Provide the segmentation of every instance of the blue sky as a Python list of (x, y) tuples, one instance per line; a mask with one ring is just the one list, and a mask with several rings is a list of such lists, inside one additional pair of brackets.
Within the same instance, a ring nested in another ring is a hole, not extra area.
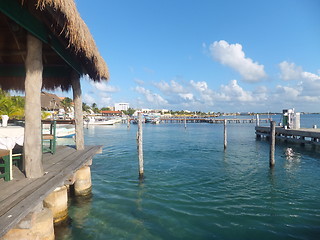
[[(83, 101), (88, 104), (97, 103), (99, 107), (112, 106), (116, 102), (128, 102), (132, 108), (152, 108), (161, 109), (236, 112), (251, 111), (255, 112), (272, 111), (278, 112), (285, 108), (293, 107), (299, 111), (320, 112), (320, 1), (316, 0), (236, 0), (232, 1), (220, 0), (107, 0), (75, 0), (81, 16), (88, 26), (102, 56), (108, 65), (110, 73), (109, 81), (96, 84), (84, 78), (82, 79)], [(71, 93), (58, 93), (58, 95), (71, 95)]]

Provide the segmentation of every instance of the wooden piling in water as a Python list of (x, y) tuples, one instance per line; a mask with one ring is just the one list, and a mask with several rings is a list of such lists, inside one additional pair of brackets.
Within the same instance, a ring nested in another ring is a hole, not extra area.
[(144, 172), (143, 163), (143, 142), (142, 133), (143, 135), (142, 126), (142, 114), (140, 113), (138, 113), (138, 131), (137, 135), (138, 149), (139, 169), (139, 179), (143, 179)]
[(224, 149), (228, 148), (227, 147), (227, 129), (226, 124), (227, 126), (227, 121), (228, 120), (224, 119)]
[(186, 116), (184, 119), (184, 124), (185, 130), (187, 126), (186, 125)]
[(275, 157), (274, 159), (275, 151), (275, 121), (271, 121), (270, 124), (270, 150), (269, 163), (270, 167), (274, 167), (275, 163)]

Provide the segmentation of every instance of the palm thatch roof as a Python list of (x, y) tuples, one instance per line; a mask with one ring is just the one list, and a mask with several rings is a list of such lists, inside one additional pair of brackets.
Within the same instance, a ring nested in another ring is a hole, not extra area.
[(46, 92), (42, 91), (44, 92), (41, 92), (41, 108), (45, 110), (58, 110), (62, 107), (61, 103), (61, 99), (56, 95), (51, 93)]
[[(77, 10), (74, 0), (2, 0), (2, 2), (7, 2), (12, 1), (19, 5), (19, 11), (27, 11), (30, 16), (30, 22), (35, 21), (47, 32), (43, 36), (48, 40), (43, 42), (43, 62), (44, 66), (43, 77), (43, 88), (50, 90), (60, 87), (63, 90), (68, 90), (71, 85), (70, 75), (74, 69), (80, 75), (88, 75), (93, 81), (107, 80), (109, 76), (108, 68), (104, 60), (101, 56), (90, 32)], [(23, 23), (24, 19), (20, 20), (18, 15), (17, 17), (8, 14), (0, 5), (0, 88), (7, 89), (24, 90), (24, 82), (25, 74), (24, 65), (26, 54), (26, 34), (31, 31)], [(61, 52), (57, 52), (54, 44), (58, 44), (67, 57), (62, 56)], [(69, 64), (74, 61), (76, 64)]]

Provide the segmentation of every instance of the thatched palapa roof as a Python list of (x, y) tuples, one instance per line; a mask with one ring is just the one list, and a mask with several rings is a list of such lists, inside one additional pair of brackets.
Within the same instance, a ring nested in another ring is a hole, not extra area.
[(41, 108), (45, 110), (58, 110), (62, 107), (61, 103), (61, 99), (56, 95), (51, 93), (46, 92), (42, 91), (44, 92), (41, 92)]
[(43, 88), (52, 90), (59, 87), (63, 90), (67, 90), (71, 87), (70, 74), (74, 70), (80, 75), (88, 75), (93, 81), (107, 80), (109, 76), (107, 65), (101, 56), (87, 26), (81, 18), (75, 4), (74, 0), (3, 0), (0, 4), (0, 88), (23, 90), (25, 74), (24, 65), (26, 54), (26, 38), (28, 31), (43, 41), (43, 62), (44, 66), (43, 77)]

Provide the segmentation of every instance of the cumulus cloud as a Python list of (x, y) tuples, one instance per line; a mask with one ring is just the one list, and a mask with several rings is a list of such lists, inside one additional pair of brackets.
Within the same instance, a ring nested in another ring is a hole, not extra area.
[(107, 92), (117, 92), (119, 91), (118, 88), (105, 83), (106, 82), (93, 82), (92, 80), (91, 85), (93, 86), (100, 91)]
[(135, 92), (136, 91), (144, 96), (148, 102), (157, 105), (164, 105), (168, 103), (168, 101), (163, 98), (163, 97), (156, 93), (151, 92), (150, 90), (146, 89), (145, 88), (140, 86), (136, 86), (135, 88)]
[(175, 80), (171, 80), (170, 83), (168, 83), (164, 81), (154, 83), (155, 86), (162, 92), (166, 94), (171, 93), (185, 93), (186, 91), (186, 89), (180, 84), (176, 81)]
[(238, 84), (237, 80), (232, 80), (226, 85), (222, 85), (221, 88), (220, 93), (217, 95), (222, 99), (228, 101), (235, 101), (246, 102), (253, 101), (254, 99), (251, 92), (247, 91), (246, 91), (240, 86)]
[(264, 70), (264, 65), (261, 65), (251, 59), (246, 57), (242, 49), (242, 45), (237, 43), (235, 44), (230, 44), (224, 40), (216, 41), (208, 47), (213, 58), (222, 64), (230, 67), (236, 71), (240, 73), (244, 81), (251, 82), (257, 82), (262, 79), (266, 77), (266, 74)]
[(189, 101), (193, 101), (194, 99), (194, 95), (191, 93), (184, 93), (186, 94), (180, 93), (179, 96), (183, 99)]
[(214, 91), (209, 88), (207, 82), (203, 81), (195, 82), (193, 79), (192, 81), (191, 79), (190, 84), (193, 88), (196, 91), (200, 94), (199, 98), (201, 103), (205, 104), (209, 106), (215, 105), (214, 104), (215, 95)]
[(316, 74), (304, 71), (303, 71), (302, 67), (298, 66), (294, 63), (286, 62), (288, 61), (284, 61), (279, 64), (280, 72), (280, 78), (283, 80), (287, 81), (294, 80), (298, 81), (298, 83), (295, 88), (295, 89), (299, 89), (301, 97), (305, 97), (303, 98), (307, 100), (306, 101), (314, 99), (313, 96), (318, 96), (320, 91), (320, 76)]
[(206, 91), (208, 88), (207, 82), (203, 81), (199, 82), (194, 82), (196, 81), (191, 80), (190, 83), (197, 91), (202, 92)]
[(91, 96), (92, 95), (87, 94), (84, 94), (83, 99), (83, 101), (89, 105), (90, 105), (96, 102), (95, 100), (96, 99)]
[(302, 76), (303, 71), (301, 67), (297, 66), (293, 63), (290, 63), (286, 61), (284, 61), (279, 64), (280, 70), (280, 78), (286, 81), (291, 80), (299, 80), (303, 77)]

